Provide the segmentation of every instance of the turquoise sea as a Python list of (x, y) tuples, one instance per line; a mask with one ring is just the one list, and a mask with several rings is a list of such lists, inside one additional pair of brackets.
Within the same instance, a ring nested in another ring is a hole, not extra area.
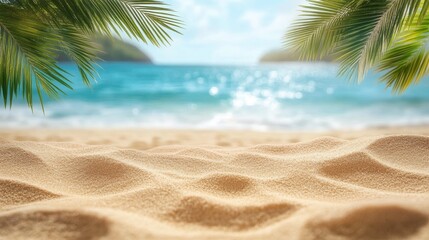
[[(74, 91), (69, 91), (57, 101), (47, 100), (45, 104), (45, 115), (37, 104), (33, 113), (22, 100), (14, 102), (12, 110), (1, 108), (0, 113), (0, 128), (52, 127), (79, 128), (102, 128), (106, 127), (123, 128), (175, 128), (198, 129), (240, 129), (263, 130), (307, 130), (358, 129), (369, 127), (376, 127), (429, 124), (429, 82), (427, 78), (418, 85), (413, 86), (400, 96), (393, 94), (381, 84), (377, 82), (377, 76), (370, 75), (360, 84), (350, 82), (337, 76), (337, 65), (327, 63), (293, 63), (274, 65), (236, 66), (198, 66), (146, 65), (138, 63), (101, 63), (99, 71), (100, 79), (90, 88), (85, 87), (77, 77), (73, 80)], [(78, 75), (74, 66), (70, 64), (61, 65), (74, 74)]]

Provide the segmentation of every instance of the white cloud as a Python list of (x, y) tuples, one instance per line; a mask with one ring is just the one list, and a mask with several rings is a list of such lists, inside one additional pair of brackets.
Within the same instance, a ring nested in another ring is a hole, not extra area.
[(196, 26), (200, 29), (206, 29), (210, 26), (210, 22), (214, 19), (221, 17), (223, 13), (222, 9), (228, 6), (222, 3), (222, 8), (210, 6), (206, 2), (205, 4), (194, 0), (180, 0), (177, 5), (179, 14), (185, 21), (186, 25), (190, 27)]
[(289, 24), (297, 13), (298, 4), (305, 0), (271, 0), (267, 1), (251, 0), (171, 0), (171, 5), (186, 25), (182, 35), (173, 35), (174, 40), (171, 46), (162, 49), (149, 46), (142, 47), (158, 62), (175, 63), (255, 63), (264, 52), (281, 46), (282, 38)]
[(245, 12), (244, 13), (240, 18), (243, 22), (244, 21), (253, 29), (257, 29), (261, 27), (262, 23), (263, 20), (266, 14), (266, 13), (262, 11), (249, 10)]

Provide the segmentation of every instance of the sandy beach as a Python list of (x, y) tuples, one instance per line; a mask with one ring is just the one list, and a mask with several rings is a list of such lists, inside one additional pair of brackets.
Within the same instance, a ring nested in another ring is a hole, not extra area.
[(150, 130), (49, 130), (43, 129), (21, 130), (1, 130), (0, 146), (0, 239), (429, 239), (429, 127), (389, 128), (360, 131), (319, 133), (285, 133), (225, 131)]
[(429, 1), (363, 1), (301, 0), (286, 1), (234, 0), (211, 1), (181, 0), (57, 0), (35, 1), (0, 0), (0, 100), (3, 107), (0, 111), (0, 240), (350, 240), (429, 240)]

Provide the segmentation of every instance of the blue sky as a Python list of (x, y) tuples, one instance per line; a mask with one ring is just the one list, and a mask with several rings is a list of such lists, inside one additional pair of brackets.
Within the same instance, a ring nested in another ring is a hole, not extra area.
[(159, 48), (143, 44), (133, 40), (127, 40), (135, 44), (149, 54), (156, 63), (165, 64), (250, 64), (257, 63), (260, 56), (267, 51), (282, 47), (282, 37), (290, 23), (298, 14), (299, 5), (305, 3), (305, 0), (169, 0), (163, 0), (174, 8), (185, 24), (183, 35), (173, 34), (173, 41), (170, 46)]

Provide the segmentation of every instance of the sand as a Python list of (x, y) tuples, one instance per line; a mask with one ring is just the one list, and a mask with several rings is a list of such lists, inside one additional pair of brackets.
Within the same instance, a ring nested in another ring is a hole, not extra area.
[(365, 131), (320, 133), (260, 133), (229, 131), (108, 130), (0, 130), (0, 239), (311, 239), (363, 239), (429, 239), (429, 136), (429, 127), (378, 129)]

